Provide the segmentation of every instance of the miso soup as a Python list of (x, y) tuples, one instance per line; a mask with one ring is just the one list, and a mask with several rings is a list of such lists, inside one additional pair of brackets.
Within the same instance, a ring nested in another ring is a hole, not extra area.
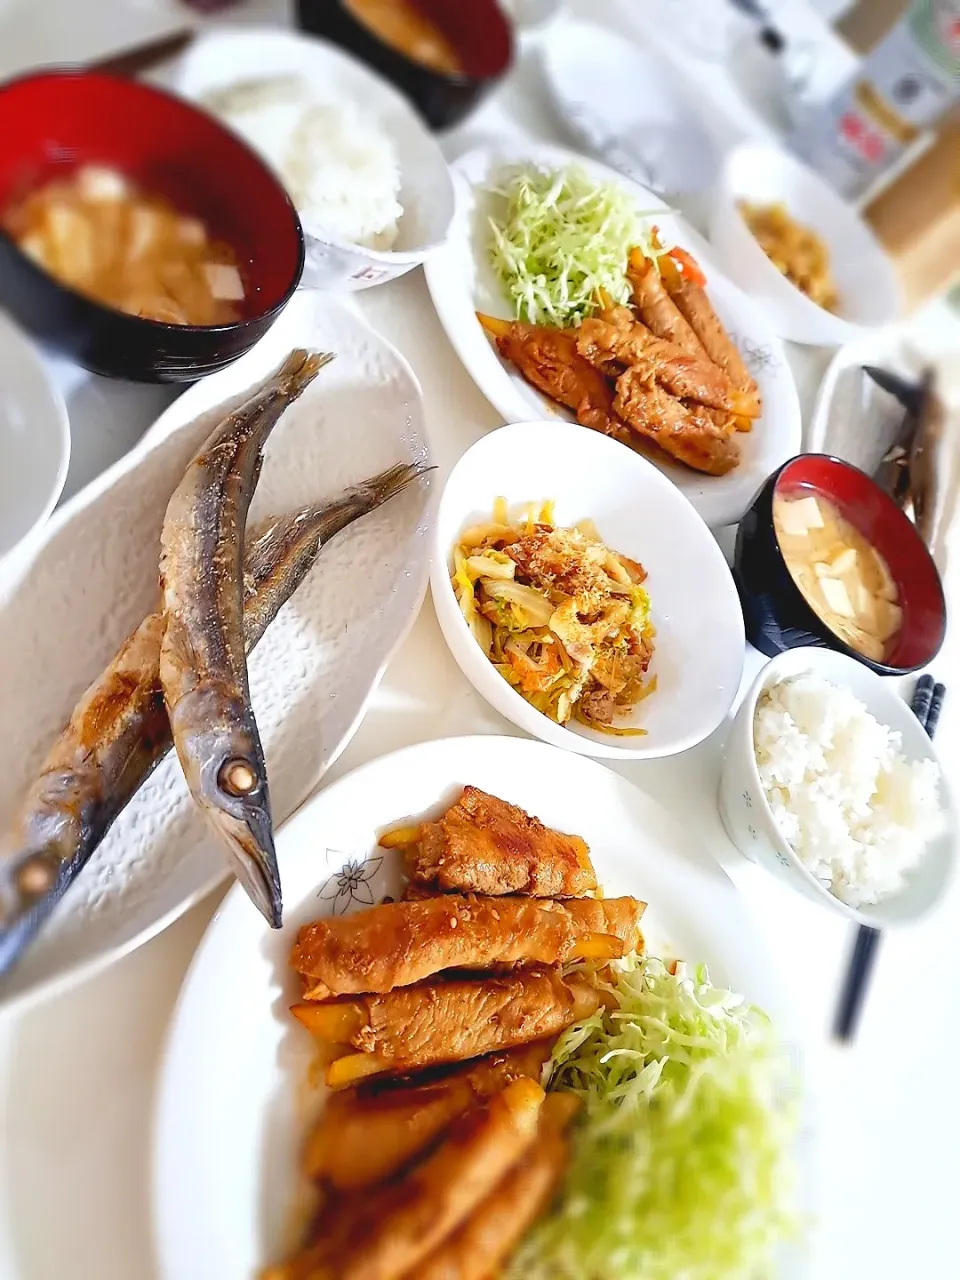
[(788, 571), (809, 605), (827, 627), (848, 645), (873, 661), (882, 661), (893, 646), (902, 621), (897, 588), (885, 559), (829, 499), (802, 488), (773, 497), (773, 514), (775, 531)]

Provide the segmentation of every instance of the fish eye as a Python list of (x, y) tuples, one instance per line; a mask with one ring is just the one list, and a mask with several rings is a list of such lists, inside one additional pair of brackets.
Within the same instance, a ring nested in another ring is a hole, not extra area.
[(242, 798), (251, 795), (259, 786), (259, 779), (256, 771), (246, 759), (240, 758), (231, 758), (224, 762), (218, 774), (218, 785), (228, 794), (237, 798)]
[(22, 898), (29, 899), (38, 898), (52, 889), (57, 877), (57, 870), (48, 859), (41, 855), (35, 855), (26, 859), (17, 870), (15, 874), (16, 887)]

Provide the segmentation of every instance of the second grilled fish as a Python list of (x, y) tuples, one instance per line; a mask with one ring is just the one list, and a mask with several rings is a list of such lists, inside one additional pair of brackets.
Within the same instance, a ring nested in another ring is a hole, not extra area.
[[(84, 694), (28, 791), (0, 849), (0, 977), (17, 963), (56, 905), (92, 857), (115, 819), (173, 744), (158, 672), (163, 615), (150, 614), (120, 649), (109, 666)], [(278, 612), (303, 581), (325, 545), (341, 530), (396, 495), (425, 473), (426, 468), (400, 464), (353, 487), (331, 503), (272, 520), (249, 545), (245, 557), (244, 641), (249, 652), (258, 642)]]
[(247, 512), (259, 474), (265, 440), (285, 409), (303, 392), (330, 357), (295, 350), (272, 379), (220, 423), (187, 468), (168, 505), (162, 529), (160, 567), (165, 625), (160, 654), (160, 676), (175, 746), (192, 796), (226, 847), (236, 875), (253, 902), (273, 927), (281, 927), (282, 897), (275, 852), (265, 762), (250, 699), (243, 635), (243, 543)]

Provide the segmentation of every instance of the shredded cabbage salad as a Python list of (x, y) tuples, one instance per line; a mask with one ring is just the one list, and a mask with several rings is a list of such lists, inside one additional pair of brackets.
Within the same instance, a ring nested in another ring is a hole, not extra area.
[(677, 965), (675, 974), (654, 958), (630, 958), (617, 965), (610, 1004), (560, 1037), (551, 1059), (551, 1087), (575, 1091), (583, 1100), (581, 1119), (574, 1133), (571, 1164), (556, 1209), (534, 1226), (509, 1267), (510, 1280), (742, 1280), (771, 1276), (776, 1246), (795, 1230), (790, 1155), (796, 1110), (789, 1100), (789, 1073), (766, 1016), (734, 994), (711, 985), (705, 968)]
[(529, 166), (505, 170), (492, 192), (503, 206), (490, 218), (492, 266), (514, 305), (517, 319), (558, 328), (577, 324), (598, 306), (599, 290), (605, 290), (617, 303), (625, 303), (630, 296), (625, 271), (630, 248), (639, 246), (646, 257), (656, 260), (664, 251), (653, 244), (652, 229), (643, 219), (656, 213), (662, 217), (664, 210), (640, 212), (629, 194), (619, 185), (599, 183), (575, 165), (552, 172)]

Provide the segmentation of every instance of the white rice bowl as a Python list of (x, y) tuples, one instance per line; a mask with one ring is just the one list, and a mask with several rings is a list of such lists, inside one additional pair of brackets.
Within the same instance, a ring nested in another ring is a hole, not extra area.
[(754, 750), (761, 784), (779, 831), (807, 869), (836, 897), (854, 908), (879, 903), (903, 891), (908, 874), (918, 866), (928, 845), (946, 830), (946, 817), (940, 798), (940, 768), (934, 760), (907, 760), (901, 751), (901, 735), (879, 722), (853, 693), (816, 676), (805, 674), (769, 686), (758, 699), (754, 716)]
[[(282, 151), (293, 150), (292, 171), (283, 163), (286, 183), (305, 230), (305, 265), (302, 283), (309, 288), (358, 290), (396, 278), (421, 263), (445, 244), (454, 214), (454, 186), (439, 144), (404, 96), (372, 69), (324, 40), (281, 28), (222, 27), (203, 32), (163, 78), (177, 92), (201, 105), (212, 96), (252, 81), (290, 82), (308, 86), (311, 106), (305, 120), (302, 103), (279, 102), (254, 123), (234, 124), (266, 162), (276, 168), (277, 130), (280, 125)], [(296, 115), (302, 143), (288, 150), (283, 135), (283, 113)]]

